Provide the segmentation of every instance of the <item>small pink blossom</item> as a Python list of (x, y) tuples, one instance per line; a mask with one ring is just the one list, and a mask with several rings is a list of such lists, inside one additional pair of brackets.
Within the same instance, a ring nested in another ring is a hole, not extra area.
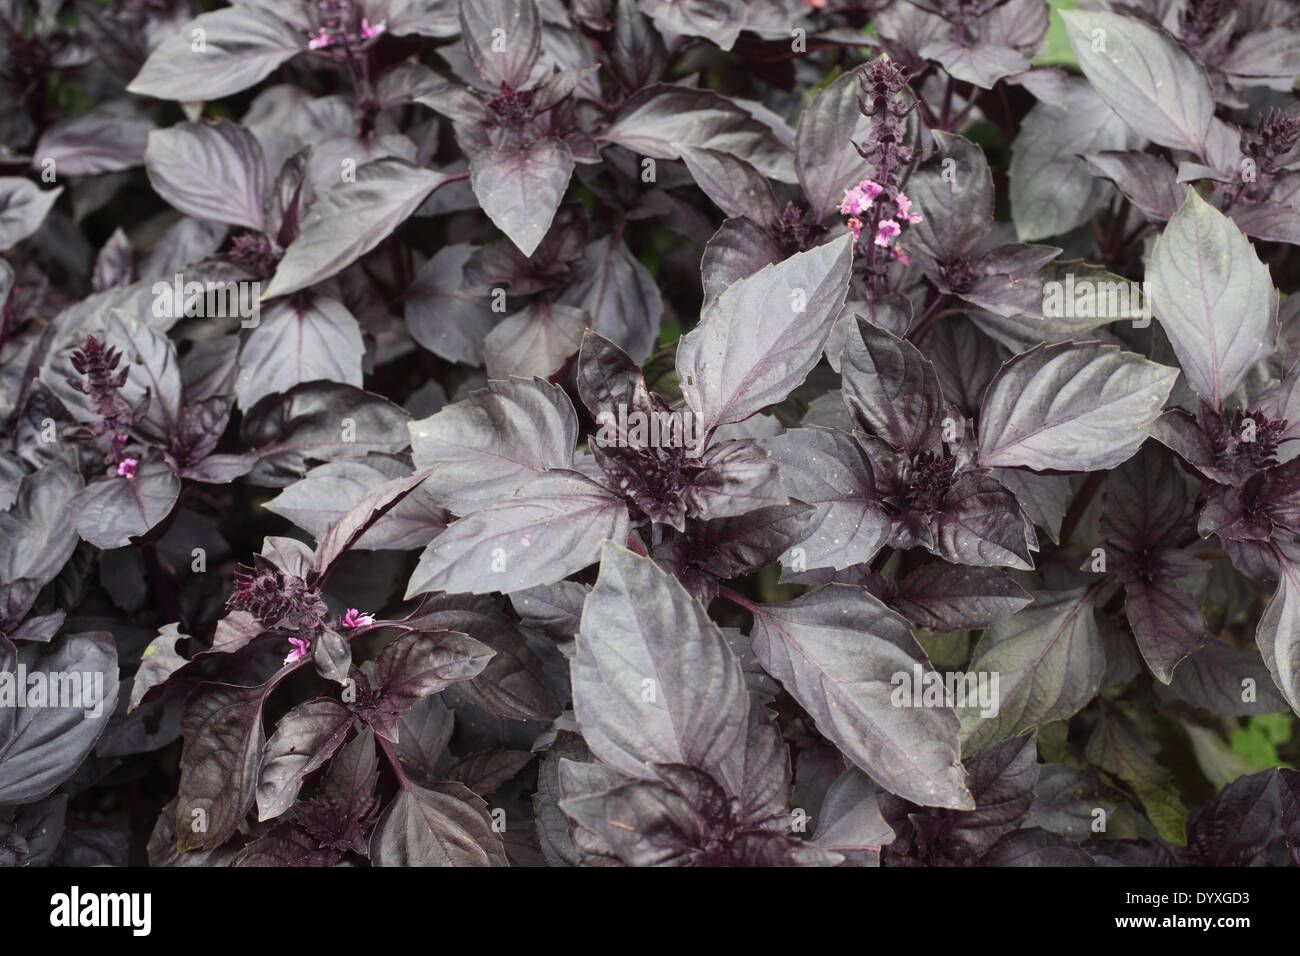
[(879, 222), (877, 234), (874, 241), (875, 245), (883, 247), (888, 246), (892, 240), (900, 234), (901, 228), (897, 222), (891, 219), (884, 219)]
[(117, 467), (117, 476), (124, 477), (129, 479), (134, 478), (139, 464), (138, 459), (127, 457), (120, 462)]
[(333, 45), (335, 40), (322, 26), (316, 36), (311, 39), (308, 44), (310, 49), (315, 50), (321, 49)]
[(361, 31), (363, 38), (371, 38), (385, 32), (386, 28), (386, 21), (378, 23), (377, 25), (371, 26), (367, 18), (363, 18), (361, 24)]
[(871, 180), (864, 180), (847, 190), (839, 208), (841, 213), (845, 215), (858, 215), (870, 208), (876, 198), (884, 190), (881, 185)]
[(899, 212), (899, 217), (905, 221), (912, 224), (918, 223), (922, 221), (922, 217), (911, 212), (912, 202), (906, 195), (900, 192), (897, 197), (896, 201)]
[(890, 252), (891, 257), (904, 265), (910, 265), (910, 259), (906, 253), (902, 250), (901, 246), (895, 244), (892, 248)]
[(369, 614), (363, 614), (354, 608), (350, 608), (341, 620), (342, 626), (349, 628), (354, 628), (371, 625), (375, 623), (375, 619), (373, 615)]
[(288, 639), (293, 648), (283, 661), (284, 665), (294, 664), (306, 658), (310, 653), (310, 641), (302, 638), (290, 637)]
[(856, 243), (863, 227), (863, 221), (855, 216), (848, 219), (847, 224), (851, 231)]

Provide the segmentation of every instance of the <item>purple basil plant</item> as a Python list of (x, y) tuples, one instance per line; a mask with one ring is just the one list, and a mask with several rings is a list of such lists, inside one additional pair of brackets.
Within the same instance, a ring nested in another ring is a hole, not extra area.
[(1287, 866), (1300, 858), (1300, 426), (1300, 9), (1267, 0), (251, 0), (0, 1), (0, 866)]

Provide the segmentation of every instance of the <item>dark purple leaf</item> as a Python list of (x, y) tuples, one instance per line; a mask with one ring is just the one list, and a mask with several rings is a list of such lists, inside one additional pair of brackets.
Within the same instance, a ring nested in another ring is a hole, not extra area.
[[(428, 494), (418, 490), (402, 495), (400, 491), (403, 482), (414, 480), (416, 475), (403, 476), (404, 466), (379, 457), (364, 460), (341, 460), (319, 465), (263, 506), (287, 518), (321, 541), (333, 525), (360, 508), (368, 509), (366, 515), (353, 516), (345, 540), (371, 516), (375, 519), (348, 546), (352, 550), (406, 549), (424, 547), (446, 525), (446, 512), (434, 504)], [(394, 493), (400, 499), (381, 515), (374, 511)], [(318, 565), (324, 567), (332, 562), (318, 558)]]
[(1163, 32), (1136, 19), (1099, 11), (1071, 10), (1062, 14), (1070, 42), (1083, 72), (1103, 100), (1137, 133), (1162, 145), (1203, 155), (1210, 133), (1215, 107), (1213, 92), (1201, 66)]
[(119, 683), (117, 652), (111, 635), (103, 631), (60, 636), (48, 644), (27, 644), (19, 651), (6, 639), (0, 636), (0, 804), (23, 804), (42, 800), (73, 774), (104, 731), (116, 707)]
[[(546, 234), (567, 187), (574, 164), (572, 153), (563, 140), (547, 138), (538, 140), (524, 147), (480, 151), (471, 158), (469, 166), (473, 190), (486, 215), (511, 239), (524, 255), (532, 255)], [(523, 5), (533, 7), (533, 0), (521, 0)]]
[(827, 849), (844, 854), (852, 861), (857, 855), (874, 855), (877, 860), (881, 848), (895, 840), (895, 833), (880, 813), (875, 796), (875, 786), (867, 775), (854, 767), (842, 774), (830, 787), (822, 804), (814, 842)]
[(667, 84), (656, 84), (637, 91), (624, 104), (603, 138), (645, 156), (657, 159), (680, 159), (679, 144), (715, 149), (741, 157), (765, 175), (783, 182), (794, 181), (791, 152), (767, 126), (731, 100), (712, 91)]
[(346, 706), (332, 699), (323, 697), (312, 699), (296, 706), (280, 720), (262, 755), (256, 793), (259, 820), (270, 820), (285, 812), (294, 802), (305, 778), (326, 763), (343, 743), (355, 721), (355, 716)]
[(727, 219), (707, 243), (701, 265), (706, 302), (714, 300), (734, 284), (757, 273), (763, 267), (781, 262), (787, 256), (784, 247), (765, 230), (751, 219)]
[(773, 227), (780, 213), (770, 183), (755, 169), (742, 159), (719, 150), (683, 145), (680, 149), (681, 155), (697, 184), (714, 203), (729, 217), (744, 216), (765, 227)]
[(664, 3), (653, 0), (640, 0), (639, 4), (643, 11), (651, 16), (660, 30), (669, 35), (677, 34), (704, 37), (724, 50), (730, 50), (746, 23), (749, 10), (744, 0), (680, 0), (680, 2)]
[(478, 795), (491, 795), (520, 772), (535, 756), (528, 751), (495, 750), (473, 754), (461, 759), (449, 768), (446, 778), (462, 783)]
[(1188, 186), (1177, 182), (1175, 170), (1165, 159), (1142, 152), (1104, 151), (1082, 157), (1095, 175), (1111, 180), (1131, 203), (1139, 209), (1150, 223), (1164, 223), (1174, 216), (1184, 204)]
[(1176, 371), (1111, 346), (1086, 343), (1040, 346), (1005, 363), (984, 395), (979, 426), (980, 462), (987, 466), (1016, 466), (1042, 470), (1086, 471), (1112, 468), (1132, 456), (1145, 437), (1140, 427), (1156, 418), (1177, 377)]
[(1276, 768), (1239, 778), (1220, 791), (1191, 822), (1188, 829), (1187, 857), (1190, 864), (1203, 866), (1275, 866), (1286, 856), (1280, 774)]
[(609, 66), (612, 74), (625, 89), (636, 90), (654, 83), (662, 78), (667, 65), (667, 55), (663, 38), (634, 3), (617, 3), (614, 10), (613, 37)]
[(0, 516), (0, 586), (12, 597), (19, 582), (25, 579), (31, 583), (27, 598), (14, 616), (13, 624), (21, 620), (42, 586), (57, 575), (77, 547), (77, 535), (73, 520), (75, 513), (71, 503), (82, 487), (82, 479), (76, 468), (73, 453), (67, 453), (49, 461), (37, 470), (22, 477), (14, 502)]
[(0, 182), (0, 249), (8, 249), (37, 231), (65, 187), (59, 186), (49, 190), (42, 190), (27, 178), (1, 177)]
[(1008, 833), (990, 848), (980, 859), (980, 866), (1002, 867), (1011, 866), (1040, 867), (1083, 867), (1096, 865), (1091, 856), (1074, 842), (1063, 836), (1036, 828), (1027, 828)]
[(891, 702), (901, 673), (909, 681), (930, 670), (905, 621), (864, 590), (842, 585), (829, 585), (786, 604), (759, 606), (754, 613), (753, 646), (760, 662), (812, 716), (819, 728), (855, 763), (881, 785), (914, 802), (931, 806), (972, 807), (963, 779), (957, 740), (958, 723), (951, 707), (897, 707)]
[(1147, 269), (1152, 309), (1167, 334), (1192, 389), (1218, 409), (1254, 366), (1273, 351), (1277, 332), (1278, 296), (1267, 270), (1246, 238), (1230, 219), (1201, 199), (1194, 189), (1155, 243)]
[(403, 787), (380, 819), (370, 839), (369, 854), (375, 866), (507, 866), (504, 848), (483, 801), (458, 784), (443, 784), (435, 791), (411, 784)]
[(1281, 572), (1276, 591), (1261, 615), (1256, 630), (1255, 639), (1268, 670), (1292, 710), (1300, 712), (1300, 566), (1288, 560), (1281, 562)]
[(382, 695), (379, 711), (367, 719), (379, 734), (391, 740), (397, 737), (395, 719), (416, 702), (457, 682), (467, 680), (482, 672), (494, 653), (491, 648), (463, 634), (450, 631), (408, 632), (383, 649), (375, 664), (374, 678)]
[(859, 69), (845, 73), (820, 92), (800, 115), (796, 135), (796, 166), (799, 182), (810, 204), (814, 220), (822, 220), (840, 205), (846, 190), (868, 177), (872, 169), (871, 164), (857, 152), (853, 144), (865, 140), (870, 130), (870, 120), (861, 113), (858, 103), (861, 93)]
[(584, 267), (575, 281), (558, 298), (559, 303), (580, 309), (591, 317), (591, 330), (615, 343), (634, 358), (642, 358), (651, 352), (658, 334), (663, 311), (663, 301), (657, 285), (643, 264), (631, 254), (625, 242), (615, 242), (611, 236), (592, 241), (584, 250)]
[(1232, 221), (1246, 234), (1261, 240), (1300, 244), (1300, 212), (1290, 206), (1276, 203), (1248, 203), (1231, 210)]
[(357, 320), (341, 302), (325, 296), (303, 294), (272, 304), (245, 333), (238, 356), (240, 370), (236, 385), (240, 408), (249, 409), (266, 396), (287, 391), (301, 383), (324, 380), (360, 387), (362, 383), (363, 340)]
[(1162, 700), (1175, 699), (1209, 711), (1241, 715), (1276, 713), (1287, 708), (1287, 701), (1276, 687), (1264, 662), (1255, 649), (1239, 650), (1217, 639), (1209, 639), (1202, 648), (1189, 656), (1176, 668), (1169, 686), (1156, 685), (1156, 696)]
[(418, 343), (443, 358), (478, 365), (483, 363), (483, 339), (501, 320), (502, 316), (492, 311), (492, 297), (479, 290), (468, 287), (463, 276), (465, 265), (475, 248), (465, 243), (443, 247), (424, 265), (407, 291), (405, 317), (407, 329)]
[(254, 803), (265, 737), (262, 725), (262, 709), (272, 684), (245, 688), (219, 683), (202, 683), (188, 697), (181, 723), (185, 741), (181, 756), (179, 789), (174, 814), (178, 852), (217, 848), (230, 839)]
[(227, 223), (260, 231), (263, 227), (268, 188), (262, 150), (256, 138), (249, 130), (235, 123), (223, 121), (215, 123), (185, 123), (152, 132), (144, 159), (150, 182), (156, 191), (176, 209), (197, 219)]
[(437, 502), (456, 514), (465, 515), (514, 492), (545, 470), (571, 468), (579, 425), (571, 403), (561, 388), (538, 380), (515, 380), (507, 382), (490, 382), (487, 388), (473, 392), (462, 402), (449, 406), (432, 417), (411, 423), (411, 445), (416, 468), (432, 470), (424, 486)]
[(933, 563), (921, 567), (910, 573), (900, 582), (896, 599), (896, 608), (918, 626), (940, 632), (986, 627), (1010, 617), (1033, 601), (1031, 596), (1005, 574), (992, 568)]
[(1204, 621), (1197, 601), (1168, 578), (1152, 581), (1134, 581), (1125, 585), (1125, 611), (1142, 655), (1157, 678), (1166, 683), (1170, 681), (1177, 665), (1201, 646), (1205, 640)]
[(334, 185), (319, 196), (307, 212), (297, 236), (286, 250), (269, 285), (262, 292), (263, 299), (295, 292), (336, 274), (378, 245), (412, 215), (429, 196), (449, 179), (448, 175), (416, 167), (401, 159), (386, 158), (367, 163), (356, 169), (355, 177)]
[(461, 593), (509, 592), (553, 583), (597, 561), (604, 540), (624, 541), (629, 531), (627, 511), (622, 499), (576, 472), (556, 469), (542, 474), (522, 486), (515, 494), (455, 521), (426, 548), (408, 586), (407, 597), (433, 590)]
[(91, 176), (128, 169), (143, 164), (150, 133), (155, 129), (153, 123), (146, 119), (134, 119), (98, 111), (56, 123), (43, 133), (33, 153), (38, 165), (52, 159), (57, 176)]
[(689, 560), (721, 578), (739, 577), (773, 564), (797, 542), (802, 539), (813, 508), (805, 504), (795, 503), (765, 507), (734, 516), (706, 521), (696, 526), (691, 538)]
[(908, 182), (908, 194), (917, 210), (921, 210), (922, 221), (908, 228), (906, 248), (924, 252), (939, 263), (954, 262), (969, 254), (988, 233), (992, 224), (994, 192), (988, 165), (980, 148), (969, 141), (954, 134), (935, 132), (934, 136), (938, 149), (935, 155), (920, 167)]
[(723, 780), (722, 764), (746, 734), (749, 700), (739, 664), (705, 610), (674, 580), (650, 562), (611, 542), (603, 548), (600, 577), (586, 601), (572, 669), (574, 709), (578, 724), (593, 754), (626, 776), (654, 780), (651, 763), (687, 764)]
[(74, 501), (76, 527), (81, 537), (100, 548), (111, 549), (130, 545), (131, 538), (146, 534), (172, 511), (181, 489), (180, 480), (169, 463), (159, 456), (151, 456), (141, 461), (132, 476), (114, 476), (89, 484)]
[(440, 695), (432, 695), (419, 700), (399, 716), (397, 723), (398, 740), (393, 746), (404, 766), (421, 774), (427, 779), (435, 779), (439, 762), (444, 756), (454, 729), (454, 712), (448, 708)]
[(682, 495), (689, 513), (703, 519), (734, 517), (761, 508), (784, 505), (789, 501), (782, 485), (777, 467), (763, 448), (750, 440), (734, 440), (714, 444), (699, 461), (702, 471), (695, 475)]
[(848, 336), (843, 355), (843, 387), (845, 400), (858, 426), (911, 456), (930, 449), (940, 435), (945, 404), (933, 365), (912, 345), (855, 315), (857, 329)]
[(485, 0), (481, 2), (461, 1), (459, 15), (460, 29), (470, 61), (483, 79), (493, 88), (520, 89), (525, 85), (541, 50), (540, 18), (535, 0)]
[(819, 359), (831, 326), (845, 298), (852, 261), (852, 247), (848, 236), (794, 256), (733, 285), (706, 309), (697, 328), (680, 339), (675, 366), (687, 402), (709, 432), (721, 424), (741, 421), (765, 407), (780, 401), (801, 383)]
[(590, 317), (583, 311), (538, 297), (519, 312), (505, 319), (490, 332), (484, 342), (484, 357), (489, 378), (503, 380), (513, 378), (549, 378), (556, 375), (579, 349), (582, 337), (590, 325)]
[(305, 49), (305, 39), (276, 14), (262, 7), (241, 5), (201, 15), (165, 36), (128, 88), (132, 93), (179, 101), (213, 100), (238, 92), (258, 82), (282, 63)]
[(1078, 155), (1127, 148), (1137, 138), (1084, 80), (1071, 80), (1062, 106), (1040, 103), (1028, 113), (1013, 146), (1009, 173), (1012, 214), (1020, 240), (1037, 240), (1063, 234), (1084, 223), (1103, 206), (1111, 191), (1103, 180), (1097, 179)]
[(413, 494), (428, 476), (428, 470), (384, 482), (368, 491), (339, 519), (331, 523), (319, 542), (315, 556), (315, 564), (322, 578), (327, 577), (337, 561), (353, 548), (383, 520)]
[(142, 653), (140, 663), (135, 675), (127, 710), (133, 710), (142, 703), (150, 690), (165, 684), (181, 669), (191, 662), (179, 654), (176, 649), (177, 642), (187, 637), (179, 630), (180, 624), (172, 623), (161, 628), (157, 637), (152, 640)]
[(393, 454), (401, 451), (410, 443), (409, 417), (403, 409), (381, 397), (344, 384), (329, 382), (308, 382), (294, 387), (284, 394), (265, 399), (245, 414), (241, 427), (243, 444), (257, 460), (252, 477), (253, 482), (279, 488), (292, 482), (308, 469), (309, 463), (344, 458), (361, 458), (372, 452)]
[(862, 450), (850, 436), (834, 429), (816, 427), (795, 429), (761, 442), (778, 465), (785, 489), (792, 498), (815, 507), (802, 540), (783, 557), (784, 565), (802, 569), (829, 567), (841, 569), (870, 560), (888, 539), (893, 525), (877, 499), (871, 466)]

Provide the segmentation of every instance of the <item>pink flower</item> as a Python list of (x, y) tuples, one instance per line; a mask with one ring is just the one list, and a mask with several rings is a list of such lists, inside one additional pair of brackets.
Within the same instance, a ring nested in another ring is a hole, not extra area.
[(283, 661), (284, 665), (294, 664), (306, 658), (310, 653), (310, 641), (302, 638), (290, 637), (288, 639), (293, 648)]
[(349, 628), (354, 628), (371, 625), (375, 623), (375, 619), (373, 615), (369, 614), (363, 614), (354, 608), (350, 608), (341, 620), (342, 626)]
[(309, 41), (309, 48), (313, 50), (321, 49), (332, 45), (335, 41), (333, 37), (322, 27), (316, 36)]
[(373, 26), (370, 25), (368, 19), (362, 18), (361, 31), (363, 38), (371, 38), (385, 32), (386, 28), (386, 21)]
[(888, 246), (892, 240), (900, 234), (901, 228), (897, 222), (891, 219), (885, 219), (880, 221), (875, 239), (875, 245), (883, 247)]
[(900, 246), (895, 244), (890, 251), (891, 257), (905, 265), (910, 265), (910, 259)]
[(845, 215), (858, 215), (866, 211), (873, 204), (875, 199), (884, 190), (881, 185), (871, 180), (862, 180), (859, 184), (847, 190), (839, 208), (840, 212)]
[(904, 194), (900, 192), (897, 197), (896, 201), (899, 212), (899, 218), (909, 223), (914, 224), (922, 221), (922, 217), (911, 212), (912, 201)]
[(856, 217), (851, 217), (847, 222), (848, 227), (851, 229), (855, 242), (857, 241), (864, 224), (863, 224), (862, 220)]
[(139, 463), (137, 459), (128, 457), (123, 459), (117, 466), (117, 476), (131, 479), (135, 476)]

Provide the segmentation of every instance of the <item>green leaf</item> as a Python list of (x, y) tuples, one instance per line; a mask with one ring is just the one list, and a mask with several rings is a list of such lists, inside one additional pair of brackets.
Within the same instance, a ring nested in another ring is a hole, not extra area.
[(1292, 739), (1294, 719), (1290, 713), (1282, 712), (1275, 714), (1252, 716), (1245, 727), (1239, 727), (1230, 732), (1229, 743), (1231, 750), (1242, 757), (1251, 766), (1251, 770), (1284, 765), (1277, 752), (1277, 745), (1288, 743)]
[(974, 650), (968, 673), (998, 675), (998, 712), (985, 717), (978, 703), (958, 706), (964, 754), (971, 754), (1000, 741), (1023, 734), (1043, 724), (1071, 716), (1093, 699), (1105, 669), (1105, 656), (1093, 609), (1096, 590), (1081, 587), (1067, 592), (1039, 592), (1033, 605), (987, 629)]
[(1218, 790), (1240, 777), (1254, 772), (1257, 768), (1253, 761), (1244, 757), (1226, 743), (1218, 733), (1211, 729), (1185, 722), (1183, 726), (1188, 735), (1198, 765), (1205, 776)]
[(1086, 758), (1125, 783), (1130, 791), (1138, 800), (1162, 839), (1179, 846), (1186, 845), (1187, 811), (1170, 773), (1154, 759), (1155, 748), (1144, 733), (1129, 717), (1111, 708), (1105, 708), (1085, 750)]
[(1052, 13), (1048, 30), (1043, 43), (1042, 52), (1032, 60), (1033, 66), (1060, 66), (1076, 71), (1079, 65), (1069, 41), (1064, 21), (1060, 15), (1061, 11), (1075, 9), (1075, 0), (1048, 0)]

